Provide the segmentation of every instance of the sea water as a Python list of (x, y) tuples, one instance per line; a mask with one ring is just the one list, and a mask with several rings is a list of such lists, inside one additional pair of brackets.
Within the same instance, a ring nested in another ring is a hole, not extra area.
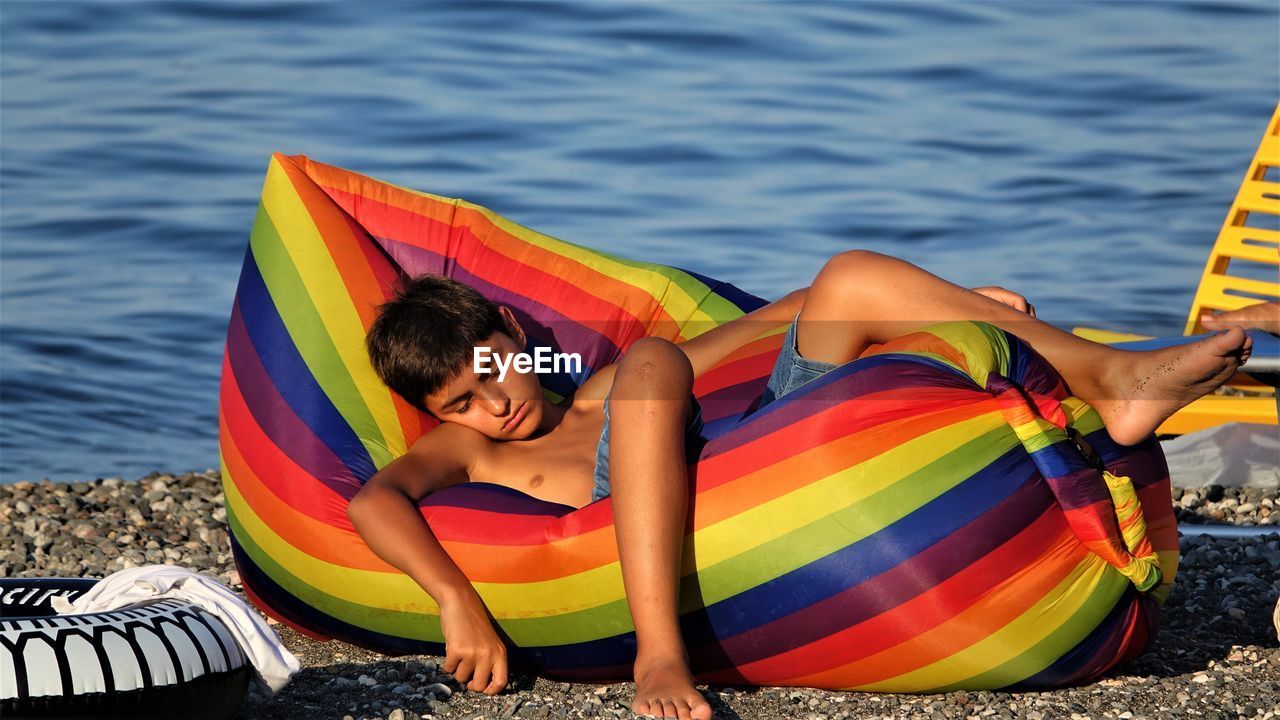
[(0, 3), (0, 480), (77, 479), (217, 468), (217, 383), (231, 302), (270, 153), (302, 154), (409, 187), (473, 201), (554, 237), (724, 278), (769, 299), (808, 283), (829, 255), (854, 246), (898, 255), (960, 284), (1000, 284), (1028, 296), (1046, 321), (1179, 333), (1205, 258), (1275, 103), (1280, 80), (1280, 11), (1275, 1), (1245, 2), (434, 3), (62, 2)]

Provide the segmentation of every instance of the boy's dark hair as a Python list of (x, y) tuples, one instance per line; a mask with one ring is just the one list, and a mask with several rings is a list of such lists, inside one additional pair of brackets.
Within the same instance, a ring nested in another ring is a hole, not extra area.
[(508, 332), (497, 307), (472, 287), (444, 276), (424, 275), (407, 281), (392, 299), (378, 307), (378, 315), (366, 337), (366, 348), (375, 371), (386, 385), (416, 408), (429, 413), (425, 405), (425, 396), (435, 392), (471, 365), (473, 358), (473, 348), (495, 332)]

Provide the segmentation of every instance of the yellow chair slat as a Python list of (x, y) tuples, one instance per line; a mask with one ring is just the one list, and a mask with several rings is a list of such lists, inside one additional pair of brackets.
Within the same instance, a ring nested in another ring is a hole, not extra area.
[(1241, 186), (1238, 196), (1237, 204), (1240, 209), (1252, 212), (1263, 212), (1275, 215), (1280, 215), (1280, 183), (1257, 181), (1245, 181)]
[[(1280, 215), (1280, 183), (1265, 181), (1267, 169), (1280, 166), (1280, 104), (1277, 105), (1270, 122), (1242, 182), (1207, 261), (1184, 327), (1184, 335), (1196, 334), (1204, 330), (1198, 319), (1205, 310), (1232, 310), (1262, 301), (1280, 299), (1280, 284), (1235, 277), (1228, 274), (1232, 258), (1280, 266), (1280, 252), (1266, 252), (1266, 247), (1245, 245), (1242, 240), (1249, 237), (1264, 239), (1274, 237), (1274, 232), (1245, 226), (1251, 212)], [(1229, 289), (1250, 293), (1256, 297), (1241, 297), (1224, 293)]]
[(1198, 399), (1180, 410), (1164, 422), (1157, 430), (1158, 434), (1180, 435), (1232, 422), (1255, 423), (1277, 425), (1277, 402), (1274, 396), (1249, 397), (1222, 395), (1208, 395)]
[[(1280, 283), (1276, 283), (1225, 275), (1215, 275), (1204, 278), (1199, 292), (1201, 306), (1218, 310), (1233, 310), (1256, 304), (1258, 295), (1280, 297)], [(1231, 292), (1248, 294), (1244, 296)]]
[(1274, 263), (1276, 258), (1280, 253), (1280, 232), (1271, 230), (1245, 227), (1231, 227), (1225, 229), (1219, 239), (1217, 250), (1230, 258), (1262, 263)]
[(1259, 162), (1268, 166), (1280, 166), (1280, 136), (1273, 135), (1269, 135), (1264, 138), (1257, 154)]
[(1152, 336), (1084, 327), (1075, 327), (1072, 331), (1075, 335), (1094, 342), (1104, 344), (1110, 344), (1151, 339)]

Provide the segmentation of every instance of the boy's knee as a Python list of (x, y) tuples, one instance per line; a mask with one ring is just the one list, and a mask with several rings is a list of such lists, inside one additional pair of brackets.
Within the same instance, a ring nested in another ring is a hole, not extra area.
[(824, 266), (820, 274), (834, 275), (840, 277), (847, 277), (853, 275), (864, 275), (872, 269), (881, 267), (894, 258), (874, 251), (863, 249), (854, 249), (841, 252), (831, 257)]
[(657, 376), (683, 382), (692, 385), (692, 366), (686, 355), (674, 344), (664, 339), (648, 337), (636, 341), (625, 353), (618, 370), (634, 374), (640, 377), (652, 377)]
[(890, 257), (868, 250), (856, 249), (842, 252), (830, 258), (815, 278), (805, 302), (831, 303), (842, 307), (856, 300), (859, 295), (871, 287), (882, 275), (884, 262)]

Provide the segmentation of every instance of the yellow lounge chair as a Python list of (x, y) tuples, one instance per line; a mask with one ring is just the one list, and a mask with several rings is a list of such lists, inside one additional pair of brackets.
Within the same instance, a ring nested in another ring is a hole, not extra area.
[[(1280, 108), (1278, 104), (1210, 254), (1184, 328), (1184, 336), (1205, 332), (1199, 321), (1202, 312), (1213, 310), (1234, 310), (1260, 302), (1280, 300), (1280, 283), (1248, 278), (1229, 273), (1232, 261), (1264, 264), (1280, 268), (1280, 231), (1245, 225), (1251, 213), (1280, 217), (1280, 182), (1266, 180), (1267, 169), (1276, 168), (1280, 173)], [(1158, 428), (1158, 434), (1182, 434), (1230, 422), (1277, 424), (1277, 391), (1238, 373), (1234, 380), (1215, 393), (1201, 398), (1179, 411)], [(1149, 339), (1145, 336), (1079, 327), (1072, 330), (1076, 335), (1107, 344)]]

